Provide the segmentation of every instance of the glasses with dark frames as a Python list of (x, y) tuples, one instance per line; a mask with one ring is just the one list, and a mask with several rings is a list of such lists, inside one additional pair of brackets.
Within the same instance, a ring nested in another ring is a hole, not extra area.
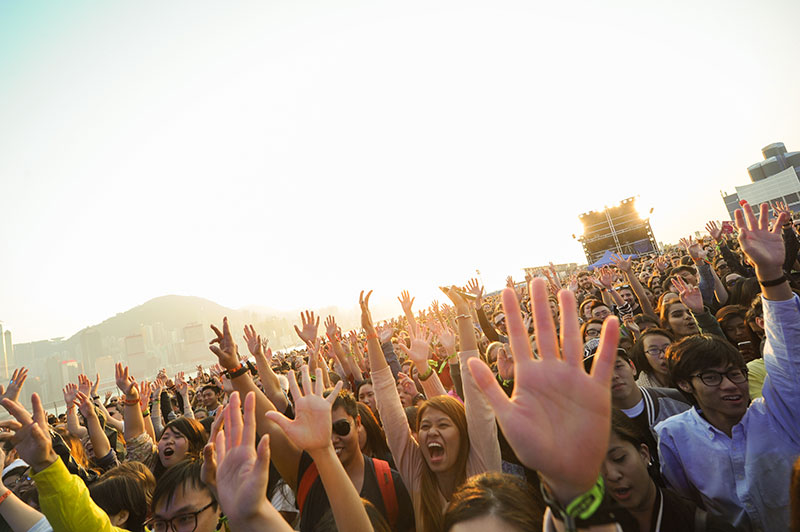
[(733, 368), (725, 372), (719, 372), (712, 370), (707, 370), (697, 374), (691, 375), (689, 377), (698, 377), (705, 385), (714, 387), (719, 386), (722, 382), (722, 377), (724, 376), (728, 378), (728, 380), (735, 384), (739, 384), (747, 382), (748, 376), (748, 372), (747, 368)]
[(161, 519), (153, 518), (145, 524), (154, 532), (195, 532), (197, 525), (197, 521), (198, 515), (216, 503), (212, 501), (196, 512), (189, 512), (167, 519)]

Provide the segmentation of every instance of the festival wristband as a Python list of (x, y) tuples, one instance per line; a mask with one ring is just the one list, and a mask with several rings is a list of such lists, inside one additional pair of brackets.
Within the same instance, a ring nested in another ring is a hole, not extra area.
[(771, 287), (780, 285), (788, 281), (788, 279), (785, 274), (780, 277), (776, 279), (765, 281), (758, 279), (759, 284), (764, 287)]
[(576, 531), (580, 523), (588, 520), (593, 516), (600, 506), (603, 500), (605, 492), (602, 475), (599, 475), (597, 480), (593, 486), (589, 490), (575, 498), (565, 508), (560, 504), (551, 493), (547, 485), (543, 481), (540, 486), (545, 503), (564, 523), (565, 527), (568, 532)]

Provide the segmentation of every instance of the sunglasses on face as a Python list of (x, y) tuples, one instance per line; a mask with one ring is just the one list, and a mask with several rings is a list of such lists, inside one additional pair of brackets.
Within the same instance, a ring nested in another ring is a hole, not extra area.
[(351, 428), (350, 421), (343, 419), (332, 423), (332, 432), (340, 436), (347, 436), (350, 432)]

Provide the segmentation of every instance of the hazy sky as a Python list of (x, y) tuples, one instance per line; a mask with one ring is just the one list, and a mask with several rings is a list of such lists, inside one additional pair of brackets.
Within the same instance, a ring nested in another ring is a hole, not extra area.
[(332, 305), (355, 306), (360, 288), (375, 288), (375, 301), (386, 309), (404, 287), (429, 302), (439, 284), (464, 282), (479, 268), (489, 289), (499, 288), (508, 273), (522, 278), (522, 268), (547, 262), (584, 261), (581, 246), (569, 236), (580, 230), (577, 214), (639, 194), (643, 208), (654, 207), (653, 230), (660, 241), (672, 241), (726, 214), (718, 192), (749, 182), (745, 167), (761, 159), (760, 148), (776, 140), (800, 151), (800, 72), (798, 68), (800, 1), (781, 1), (438, 1), (368, 2), (338, 1), (174, 2), (0, 2), (0, 318), (19, 342), (69, 334), (159, 295), (199, 295), (232, 307), (254, 304), (283, 309)]

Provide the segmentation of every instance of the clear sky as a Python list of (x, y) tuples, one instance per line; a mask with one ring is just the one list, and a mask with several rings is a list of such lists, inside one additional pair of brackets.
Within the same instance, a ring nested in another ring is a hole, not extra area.
[(798, 67), (800, 2), (727, 0), (652, 2), (614, 0), (557, 2), (461, 0), (382, 2), (282, 0), (254, 2), (33, 2), (0, 1), (0, 318), (20, 342), (70, 334), (159, 295), (198, 295), (232, 307), (259, 305), (281, 309), (356, 305), (359, 289), (372, 287), (382, 312), (401, 312), (394, 298), (406, 287), (427, 304), (440, 284), (465, 282), (479, 268), (489, 289), (499, 288), (508, 273), (521, 279), (524, 266), (584, 260), (580, 245), (569, 236), (580, 230), (577, 214), (638, 194), (642, 208), (652, 207), (655, 237), (667, 243), (726, 215), (718, 192), (749, 182), (745, 167), (761, 159), (760, 147), (779, 140), (800, 151), (800, 71)]

